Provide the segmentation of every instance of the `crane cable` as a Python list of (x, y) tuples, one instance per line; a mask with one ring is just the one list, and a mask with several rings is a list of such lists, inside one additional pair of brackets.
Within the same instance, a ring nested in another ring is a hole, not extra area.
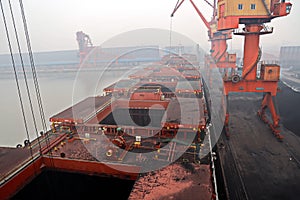
[[(173, 16), (171, 14), (170, 19), (170, 25), (169, 30), (170, 28), (169, 32), (170, 30), (169, 37), (169, 49), (170, 47), (169, 51), (169, 55), (171, 55), (172, 40), (172, 33), (173, 29), (172, 31), (173, 27), (173, 19), (172, 21)], [(179, 3), (179, 0), (177, 0), (177, 2), (174, 8), (174, 11), (176, 9)]]
[(169, 54), (171, 54), (172, 38), (172, 18), (171, 16), (170, 23), (170, 27), (169, 40), (169, 46), (170, 50), (169, 48)]
[[(30, 141), (29, 133), (28, 129), (27, 120), (25, 114), (24, 105), (23, 103), (21, 91), (18, 77), (16, 69), (16, 66), (13, 54), (12, 47), (9, 34), (7, 23), (4, 11), (2, 0), (0, 0), (0, 3), (3, 20), (6, 34), (6, 36), (9, 48), (14, 74), (15, 79), (19, 98), (22, 115), (24, 123), (26, 134), (28, 141)], [(32, 147), (33, 146), (29, 145), (30, 155), (31, 155), (31, 159), (34, 160), (33, 151), (32, 152)], [(34, 171), (36, 171), (35, 169)]]
[[(35, 88), (36, 95), (38, 103), (40, 115), (43, 127), (44, 133), (45, 133), (46, 143), (47, 147), (49, 148), (50, 145), (49, 136), (47, 133), (47, 129), (43, 107), (41, 96), (39, 88), (39, 85), (36, 73), (36, 71), (34, 63), (33, 55), (31, 47), (29, 34), (28, 30), (27, 23), (25, 15), (24, 8), (22, 0), (19, 0), (19, 4), (20, 6), (23, 23), (24, 29), (27, 45), (30, 60), (30, 64), (32, 72)], [(49, 152), (49, 156), (52, 167), (54, 167), (54, 164), (51, 149)]]
[(29, 102), (31, 113), (33, 121), (36, 134), (39, 147), (40, 153), (41, 155), (41, 145), (38, 134), (37, 125), (35, 116), (32, 102), (31, 97), (30, 91), (29, 89), (27, 77), (24, 66), (23, 57), (21, 51), (19, 39), (18, 32), (17, 32), (15, 20), (11, 4), (11, 0), (8, 0), (10, 12), (11, 14), (12, 21), (15, 34), (17, 46), (18, 47), (18, 51), (21, 63), (22, 69), (23, 72), (26, 89)]
[[(48, 147), (50, 147), (50, 140), (48, 132), (47, 134), (47, 129), (43, 107), (41, 96), (39, 88), (39, 85), (37, 77), (36, 70), (34, 62), (33, 55), (31, 47), (29, 33), (27, 25), (27, 20), (26, 20), (24, 8), (22, 0), (19, 0), (19, 2), (24, 29), (29, 57), (30, 61), (30, 65), (33, 77), (37, 101), (38, 102), (39, 112), (41, 118), (43, 130), (45, 135), (44, 134), (47, 149), (49, 149), (48, 155), (49, 157), (50, 165), (52, 168), (52, 170), (55, 170), (54, 161), (52, 153), (52, 150)], [(48, 184), (52, 185), (51, 180), (49, 176), (46, 176), (46, 177)], [(51, 194), (54, 194), (55, 190), (54, 191), (53, 189)], [(55, 173), (53, 178), (57, 177)]]
[(23, 22), (26, 39), (29, 56), (30, 60), (30, 64), (32, 71), (34, 83), (36, 91), (36, 94), (38, 102), (39, 107), (40, 115), (42, 122), (43, 126), (43, 130), (45, 131), (47, 130), (47, 126), (45, 120), (45, 116), (42, 104), (42, 102), (39, 87), (38, 79), (37, 78), (36, 71), (34, 63), (33, 55), (31, 47), (29, 35), (27, 26), (27, 22), (25, 16), (24, 7), (22, 1), (23, 0), (19, 0), (21, 11)]

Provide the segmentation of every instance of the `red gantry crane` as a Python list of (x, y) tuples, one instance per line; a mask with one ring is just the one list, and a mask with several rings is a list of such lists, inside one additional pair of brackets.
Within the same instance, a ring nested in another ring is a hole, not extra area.
[[(209, 71), (216, 67), (225, 69), (223, 74), (224, 82), (224, 92), (227, 98), (229, 93), (234, 92), (257, 92), (264, 93), (262, 104), (258, 114), (264, 122), (268, 124), (277, 138), (282, 139), (279, 128), (279, 121), (280, 117), (277, 113), (274, 105), (273, 98), (277, 94), (280, 71), (280, 66), (276, 63), (269, 63), (261, 62), (260, 70), (257, 74), (258, 64), (262, 55), (259, 45), (260, 35), (269, 34), (273, 33), (273, 29), (264, 25), (277, 17), (287, 16), (291, 10), (292, 4), (283, 0), (242, 0), (238, 1), (232, 0), (219, 0), (216, 7), (216, 0), (211, 4), (208, 0), (203, 0), (213, 8), (213, 15), (212, 20), (208, 22), (192, 0), (190, 1), (204, 23), (208, 30), (208, 35), (211, 42), (210, 57), (207, 57), (206, 62), (209, 66)], [(244, 44), (243, 67), (241, 76), (235, 73), (236, 63), (236, 54), (228, 54), (226, 41), (232, 38), (233, 29), (235, 35), (242, 35), (245, 37)], [(229, 114), (226, 110), (225, 127), (229, 135), (228, 122), (229, 124)], [(171, 18), (185, 0), (181, 0), (176, 6), (171, 16)], [(270, 110), (272, 121), (268, 119), (265, 112), (267, 107)], [(239, 24), (244, 24), (245, 26), (242, 31), (238, 30)], [(227, 75), (228, 68), (233, 69), (231, 75)]]
[[(261, 62), (260, 70), (258, 74), (258, 64), (261, 57), (261, 52), (259, 45), (260, 35), (270, 34), (273, 32), (273, 28), (265, 27), (265, 23), (271, 22), (272, 19), (279, 17), (286, 16), (290, 13), (292, 5), (291, 3), (284, 0), (241, 0), (237, 1), (233, 0), (218, 0), (218, 26), (217, 30), (220, 31), (235, 29), (234, 34), (244, 36), (243, 66), (241, 75), (236, 74), (224, 80), (224, 88), (226, 97), (230, 92), (258, 92), (264, 94), (260, 109), (259, 109), (258, 114), (264, 122), (268, 124), (277, 138), (282, 140), (283, 136), (280, 134), (279, 125), (279, 121), (280, 117), (277, 113), (274, 105), (273, 98), (277, 94), (279, 77), (280, 75), (280, 66), (276, 63), (267, 63)], [(268, 119), (265, 112), (267, 107), (269, 108), (272, 120)], [(244, 28), (241, 30), (237, 29), (240, 24), (244, 24)]]
[[(235, 73), (236, 69), (236, 54), (229, 54), (227, 51), (227, 40), (232, 39), (232, 30), (228, 29), (224, 30), (218, 30), (217, 5), (216, 0), (213, 1), (213, 4), (206, 0), (204, 0), (213, 10), (212, 20), (209, 23), (204, 16), (193, 1), (194, 0), (189, 0), (200, 17), (204, 24), (208, 30), (208, 36), (210, 43), (211, 41), (210, 55), (205, 57), (205, 66), (208, 83), (211, 87), (213, 85), (213, 81), (212, 70), (215, 68), (219, 68), (220, 71), (223, 71), (223, 75), (224, 79), (226, 79)], [(226, 107), (225, 96), (222, 100), (223, 106), (223, 110), (225, 114), (225, 120), (224, 124), (227, 132), (229, 134), (228, 124), (229, 122), (229, 115)], [(175, 13), (185, 0), (181, 0), (181, 2), (178, 1), (171, 15), (172, 18)], [(231, 71), (230, 75), (228, 74), (229, 68)]]
[[(236, 54), (229, 54), (227, 51), (228, 46), (227, 44), (227, 40), (232, 39), (232, 30), (228, 29), (224, 30), (218, 30), (217, 5), (216, 0), (213, 1), (213, 4), (206, 0), (204, 0), (213, 10), (213, 14), (210, 22), (208, 22), (204, 16), (193, 1), (194, 0), (189, 0), (200, 17), (206, 27), (208, 31), (208, 37), (211, 44), (210, 51), (210, 55), (205, 57), (205, 66), (208, 83), (211, 87), (213, 84), (213, 79), (212, 70), (215, 68), (219, 68), (220, 71), (223, 71), (222, 74), (225, 79), (226, 79), (235, 73), (236, 69)], [(229, 132), (228, 127), (229, 119), (229, 115), (226, 106), (225, 99), (222, 99), (223, 105), (223, 110), (225, 114), (226, 112), (225, 119), (224, 123), (228, 134)], [(171, 15), (172, 18), (175, 13), (185, 0), (181, 0), (181, 2), (178, 1)], [(228, 73), (231, 69), (230, 76)]]
[[(210, 54), (210, 56), (206, 57), (206, 62), (209, 66), (208, 73), (212, 68), (216, 68), (216, 67), (225, 69), (224, 72), (224, 76), (227, 76), (227, 69), (231, 68), (233, 72), (236, 67), (236, 54), (228, 54), (227, 49), (227, 41), (228, 39), (232, 39), (232, 30), (220, 30), (222, 31), (217, 30), (217, 17), (216, 0), (214, 0), (213, 4), (206, 0), (204, 0), (213, 10), (213, 15), (211, 21), (207, 21), (203, 14), (192, 0), (189, 0), (194, 8), (206, 27), (208, 31), (208, 36), (211, 43)], [(175, 13), (185, 0), (181, 0), (181, 2), (178, 1), (171, 15), (171, 17), (173, 17)]]

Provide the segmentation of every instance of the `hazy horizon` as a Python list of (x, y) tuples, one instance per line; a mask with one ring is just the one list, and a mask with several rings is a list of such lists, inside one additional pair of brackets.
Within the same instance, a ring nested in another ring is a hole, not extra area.
[[(151, 28), (170, 30), (171, 24), (171, 20), (170, 15), (177, 1), (175, 0), (167, 0), (163, 1), (159, 0), (148, 1), (132, 0), (125, 1), (117, 0), (106, 1), (88, 0), (84, 1), (74, 0), (23, 0), (32, 48), (33, 52), (39, 52), (69, 50), (78, 49), (76, 38), (76, 31), (82, 31), (89, 35), (94, 45), (98, 46), (117, 35), (138, 29)], [(281, 46), (300, 45), (300, 37), (297, 36), (300, 31), (298, 24), (300, 5), (297, 1), (291, 1), (293, 4), (291, 14), (287, 16), (274, 19), (266, 25), (274, 27), (274, 33), (269, 35), (262, 36), (260, 44), (266, 52), (278, 54)], [(190, 38), (202, 48), (208, 50), (210, 45), (207, 34), (206, 28), (189, 1), (185, 1), (172, 19), (172, 30)], [(18, 1), (12, 3), (22, 49), (25, 53), (26, 49)], [(1, 18), (0, 34), (4, 37), (0, 37), (0, 54), (5, 54), (9, 52), (3, 22), (3, 18)], [(233, 36), (233, 39), (228, 41), (229, 51), (236, 50), (243, 50), (243, 37), (239, 36)], [(212, 13), (212, 9), (203, 1), (194, 1), (209, 22)], [(11, 24), (7, 2), (3, 2), (13, 48), (14, 52), (17, 50), (14, 43), (13, 29)]]

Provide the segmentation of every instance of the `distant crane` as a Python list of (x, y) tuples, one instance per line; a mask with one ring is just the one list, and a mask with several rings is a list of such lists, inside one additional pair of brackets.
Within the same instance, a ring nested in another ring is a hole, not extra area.
[(76, 33), (76, 37), (79, 47), (80, 63), (82, 63), (87, 54), (91, 51), (92, 48), (93, 50), (93, 45), (89, 36), (90, 35), (85, 34), (83, 31), (79, 31), (77, 32)]
[[(209, 63), (209, 68), (214, 68), (216, 67), (226, 69), (230, 68), (235, 70), (236, 66), (236, 54), (228, 54), (227, 51), (227, 45), (226, 41), (229, 39), (232, 39), (232, 30), (220, 30), (222, 31), (217, 30), (217, 17), (216, 0), (214, 0), (213, 4), (206, 0), (203, 0), (213, 9), (213, 13), (211, 21), (208, 22), (204, 16), (193, 1), (194, 0), (189, 0), (199, 16), (208, 30), (208, 35), (210, 43), (211, 41), (210, 56), (206, 57), (207, 61), (206, 63)], [(185, 0), (181, 0), (181, 2), (178, 1), (171, 15), (171, 17), (173, 17), (175, 13)], [(225, 73), (227, 73), (227, 70), (225, 70)]]

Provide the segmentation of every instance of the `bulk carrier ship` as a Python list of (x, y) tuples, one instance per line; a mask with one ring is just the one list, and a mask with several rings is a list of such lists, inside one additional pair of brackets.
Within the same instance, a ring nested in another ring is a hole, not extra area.
[[(190, 57), (195, 55), (168, 55), (159, 62), (146, 66), (127, 77), (106, 87), (103, 91), (105, 95), (91, 96), (50, 118), (52, 124), (51, 131), (43, 133), (33, 141), (24, 140), (24, 148), (21, 144), (16, 148), (0, 148), (1, 155), (0, 178), (0, 199), (25, 199), (29, 197), (42, 199), (65, 198), (91, 198), (99, 194), (119, 199), (287, 199), (296, 199), (299, 195), (297, 188), (299, 177), (299, 137), (280, 126), (278, 113), (273, 102), (278, 90), (280, 66), (276, 63), (260, 62), (262, 52), (259, 46), (260, 35), (271, 34), (274, 30), (264, 25), (275, 18), (288, 15), (292, 7), (291, 3), (279, 0), (234, 2), (230, 0), (220, 0), (212, 4), (206, 1), (214, 9), (212, 21), (207, 22), (194, 2), (190, 1), (207, 27), (211, 46), (210, 55), (206, 57), (204, 66), (207, 73), (206, 82), (199, 70), (192, 65), (185, 56)], [(224, 93), (230, 106), (223, 104), (225, 120), (223, 134), (220, 139), (211, 133), (210, 95), (209, 86), (214, 83), (213, 71), (218, 71), (223, 75)], [(245, 36), (243, 66), (241, 74), (236, 71), (236, 54), (228, 54), (226, 40), (232, 39), (232, 34)], [(185, 0), (177, 3), (172, 16)], [(246, 26), (241, 30), (237, 29), (240, 23)], [(257, 113), (263, 121), (259, 121), (253, 113)], [(262, 102), (258, 93), (264, 93)], [(270, 114), (265, 112), (266, 108), (270, 108)], [(213, 147), (212, 142), (218, 141), (217, 145)], [(91, 176), (102, 179), (91, 180)], [(285, 141), (280, 144), (276, 139)], [(214, 166), (216, 157), (218, 165)], [(273, 133), (276, 138), (267, 132)]]
[[(1, 166), (1, 199), (13, 198), (24, 198), (32, 188), (26, 185), (45, 172), (52, 171), (69, 172), (97, 176), (113, 177), (122, 180), (135, 181), (131, 189), (128, 185), (126, 190), (121, 194), (117, 193), (119, 199), (154, 199), (172, 196), (185, 197), (195, 198), (195, 191), (204, 199), (215, 199), (215, 189), (211, 153), (212, 147), (208, 130), (209, 116), (206, 93), (201, 74), (185, 57), (195, 57), (195, 55), (168, 55), (159, 62), (145, 67), (105, 88), (102, 95), (88, 97), (67, 109), (51, 117), (51, 131), (47, 132), (32, 142), (25, 142), (25, 146), (15, 149), (9, 149), (1, 148), (2, 155), (1, 162), (6, 164)], [(39, 196), (39, 192), (35, 192), (35, 197)], [(28, 154), (30, 148), (32, 155)], [(98, 192), (102, 192), (100, 188)]]

